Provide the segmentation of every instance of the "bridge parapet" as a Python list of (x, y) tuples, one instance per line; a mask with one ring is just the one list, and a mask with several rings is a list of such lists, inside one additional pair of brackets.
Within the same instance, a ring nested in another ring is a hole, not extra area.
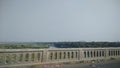
[(13, 65), (30, 64), (39, 64), (54, 63), (68, 62), (75, 61), (83, 61), (90, 60), (103, 59), (118, 58), (120, 57), (120, 48), (55, 48), (53, 49), (0, 49), (0, 67), (2, 66), (6, 66), (6, 65), (8, 66)]

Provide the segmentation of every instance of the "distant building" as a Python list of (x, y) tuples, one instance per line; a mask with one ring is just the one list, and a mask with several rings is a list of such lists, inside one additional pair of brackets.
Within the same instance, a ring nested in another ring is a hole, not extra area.
[(54, 46), (50, 46), (48, 47), (52, 49), (53, 48), (58, 48)]

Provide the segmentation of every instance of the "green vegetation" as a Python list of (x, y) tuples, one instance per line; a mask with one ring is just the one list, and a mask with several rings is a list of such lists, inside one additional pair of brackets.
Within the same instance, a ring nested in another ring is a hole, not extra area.
[(120, 47), (120, 42), (55, 42), (54, 45), (55, 47), (62, 48), (85, 48), (94, 47), (92, 48), (96, 47), (94, 48), (99, 47)]
[(43, 48), (49, 48), (49, 45), (45, 44), (47, 45), (43, 44), (45, 45), (33, 44), (0, 44), (0, 49), (24, 49), (28, 48), (32, 49), (32, 48), (36, 49)]
[(120, 47), (120, 42), (30, 42), (28, 43), (12, 43), (0, 44), (0, 49), (24, 49), (28, 48), (32, 49), (32, 48), (36, 49), (45, 48), (49, 48), (50, 46), (60, 48), (85, 48), (94, 47), (92, 48), (96, 47), (94, 48), (101, 47)]

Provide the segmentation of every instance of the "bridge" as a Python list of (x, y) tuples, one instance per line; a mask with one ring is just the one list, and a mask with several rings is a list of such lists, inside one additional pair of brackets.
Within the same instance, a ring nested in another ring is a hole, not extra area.
[(93, 60), (105, 60), (113, 58), (120, 58), (120, 47), (115, 47), (111, 48), (111, 47), (109, 48), (61, 48), (45, 49), (0, 49), (0, 67), (9, 67), (14, 66), (29, 65), (43, 64), (56, 63), (72, 62), (88, 61)]

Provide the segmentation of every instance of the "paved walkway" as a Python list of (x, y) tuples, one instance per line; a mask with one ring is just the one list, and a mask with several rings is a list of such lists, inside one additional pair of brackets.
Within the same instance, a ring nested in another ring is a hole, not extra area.
[[(54, 66), (49, 65), (43, 68), (46, 68), (120, 68), (120, 60), (108, 60), (110, 61), (96, 63), (84, 63), (70, 64), (65, 64), (62, 66), (58, 67), (54, 65)], [(42, 68), (44, 67), (42, 66), (43, 67), (39, 66), (35, 66), (30, 68)]]
[[(25, 66), (15, 67), (17, 66), (11, 67), (5, 67), (8, 68), (120, 68), (120, 61), (118, 60), (112, 60), (110, 61), (103, 62), (97, 63), (84, 63), (70, 64), (65, 64), (60, 66), (60, 64), (47, 65), (45, 66), (41, 65), (31, 66), (33, 65), (29, 66)], [(57, 65), (57, 66), (56, 67), (56, 65)]]

